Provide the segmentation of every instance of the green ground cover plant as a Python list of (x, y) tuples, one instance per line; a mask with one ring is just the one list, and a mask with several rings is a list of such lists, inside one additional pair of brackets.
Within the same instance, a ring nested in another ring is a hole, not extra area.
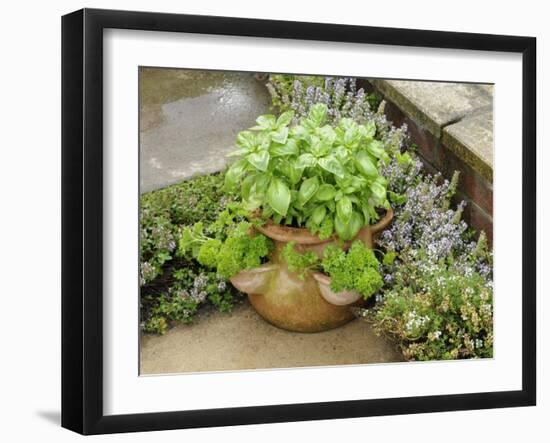
[(242, 299), (242, 295), (229, 284), (225, 279), (197, 261), (178, 256), (177, 251), (178, 241), (184, 228), (201, 222), (213, 230), (223, 229), (214, 223), (223, 218), (219, 216), (236, 200), (237, 196), (222, 191), (224, 180), (224, 173), (218, 173), (201, 176), (158, 190), (143, 194), (140, 199), (140, 317), (142, 331), (153, 333), (165, 333), (172, 321), (190, 323), (200, 308), (204, 306), (211, 306), (223, 312), (231, 310), (234, 304)]

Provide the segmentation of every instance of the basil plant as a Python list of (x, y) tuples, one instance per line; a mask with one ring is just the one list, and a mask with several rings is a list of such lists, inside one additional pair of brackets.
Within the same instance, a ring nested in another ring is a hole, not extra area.
[(271, 218), (276, 223), (306, 228), (323, 239), (329, 238), (335, 231), (342, 240), (352, 239), (364, 225), (374, 222), (379, 218), (376, 208), (388, 208), (386, 180), (379, 172), (379, 164), (389, 160), (382, 143), (375, 139), (376, 127), (373, 121), (361, 125), (348, 118), (341, 119), (336, 128), (326, 124), (327, 108), (325, 104), (316, 104), (297, 126), (288, 127), (294, 115), (292, 111), (285, 112), (277, 118), (273, 115), (262, 115), (256, 119), (257, 125), (238, 134), (236, 142), (237, 149), (229, 155), (240, 157), (226, 172), (225, 187), (229, 190), (239, 190), (245, 209), (260, 212), (263, 218)]

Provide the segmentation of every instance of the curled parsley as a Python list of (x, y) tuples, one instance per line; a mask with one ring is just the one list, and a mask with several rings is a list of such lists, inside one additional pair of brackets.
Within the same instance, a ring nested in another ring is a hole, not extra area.
[[(252, 233), (252, 223), (242, 221), (226, 227), (221, 221), (215, 231), (218, 237), (213, 239), (205, 234), (203, 225), (199, 222), (191, 227), (187, 227), (182, 230), (178, 246), (178, 255), (196, 259), (200, 264), (213, 269), (222, 277), (229, 278), (242, 270), (255, 268), (261, 265), (264, 258), (268, 256), (272, 246), (272, 241), (264, 235)], [(228, 219), (227, 213), (222, 213), (224, 218)]]

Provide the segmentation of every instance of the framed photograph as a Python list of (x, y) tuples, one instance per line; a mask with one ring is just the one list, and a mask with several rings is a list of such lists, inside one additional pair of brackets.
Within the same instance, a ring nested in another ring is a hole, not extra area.
[(84, 9), (62, 18), (62, 426), (83, 434), (94, 434), (524, 406), (536, 404), (536, 291), (535, 38), (236, 18)]

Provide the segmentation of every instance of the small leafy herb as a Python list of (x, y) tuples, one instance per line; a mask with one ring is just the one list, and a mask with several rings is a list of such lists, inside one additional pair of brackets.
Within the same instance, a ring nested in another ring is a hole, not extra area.
[(283, 248), (282, 255), (285, 260), (290, 271), (296, 273), (303, 279), (306, 271), (316, 269), (323, 270), (331, 279), (331, 289), (336, 292), (340, 292), (348, 290), (357, 290), (366, 300), (383, 287), (382, 278), (378, 270), (380, 264), (373, 251), (365, 246), (360, 240), (356, 240), (347, 252), (335, 245), (327, 246), (322, 260), (313, 252), (300, 253), (296, 251), (294, 242), (290, 242)]
[(304, 280), (306, 271), (317, 267), (319, 263), (319, 259), (316, 253), (309, 251), (302, 253), (297, 252), (295, 248), (295, 242), (288, 242), (282, 250), (282, 256), (285, 260), (290, 271), (298, 274)]
[[(250, 235), (252, 224), (248, 222), (242, 221), (230, 227), (224, 232), (224, 239), (206, 237), (203, 231), (203, 227), (200, 222), (191, 227), (187, 227), (183, 229), (179, 240), (178, 255), (195, 258), (202, 265), (216, 270), (219, 275), (228, 279), (242, 270), (254, 268), (260, 266), (263, 258), (267, 257), (272, 246), (272, 241), (262, 234)], [(223, 231), (219, 229), (218, 234)]]
[(218, 274), (227, 278), (231, 277), (242, 270), (251, 269), (258, 267), (262, 264), (262, 259), (266, 257), (269, 253), (271, 248), (271, 240), (265, 236), (260, 234), (253, 236), (238, 234), (233, 234), (228, 237), (221, 247), (217, 260), (216, 267)]
[(355, 240), (347, 253), (334, 245), (329, 245), (325, 250), (324, 256), (321, 264), (322, 268), (331, 278), (331, 289), (336, 292), (340, 292), (348, 290), (357, 290), (366, 300), (383, 287), (383, 282), (382, 278), (378, 270), (380, 264), (373, 251), (365, 246), (361, 241)]

